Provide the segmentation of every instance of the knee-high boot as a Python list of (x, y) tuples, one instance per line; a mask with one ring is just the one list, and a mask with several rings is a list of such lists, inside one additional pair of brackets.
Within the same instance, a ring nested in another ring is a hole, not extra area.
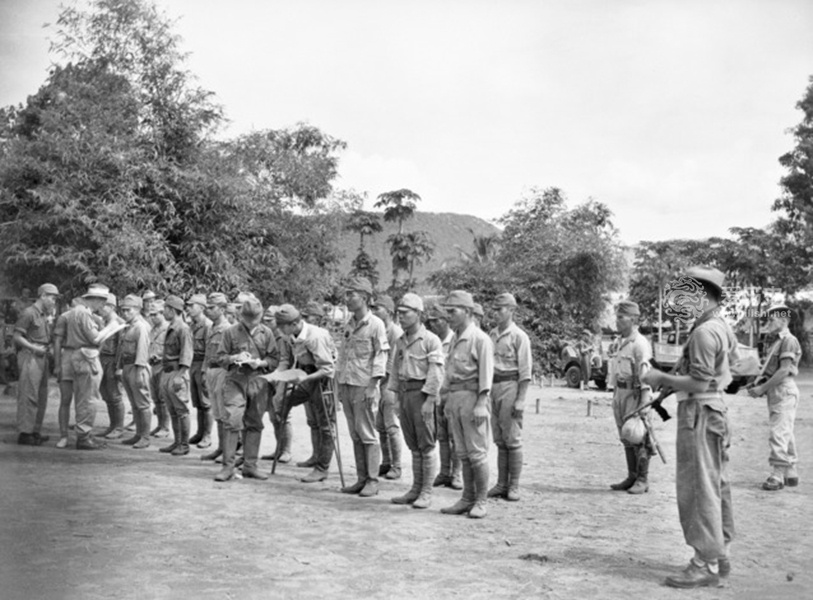
[(391, 502), (395, 504), (411, 504), (417, 500), (423, 487), (424, 472), (423, 467), (423, 455), (418, 451), (412, 451), (412, 468), (413, 480), (411, 488), (402, 496), (392, 498)]
[(459, 515), (467, 513), (474, 506), (476, 498), (475, 489), (474, 474), (471, 461), (466, 457), (461, 460), (461, 467), (463, 482), (463, 493), (461, 499), (457, 501), (454, 505), (447, 507), (441, 509), (440, 513)]
[(433, 449), (422, 453), (422, 468), (423, 474), (421, 480), (421, 486), (418, 497), (412, 504), (413, 508), (420, 509), (427, 508), (431, 505), (432, 493), (432, 484), (438, 468), (436, 456)]
[(509, 467), (509, 452), (507, 448), (499, 445), (498, 450), (498, 482), (487, 492), (487, 497), (492, 498), (505, 498), (508, 491)]
[(229, 480), (233, 477), (235, 464), (237, 444), (240, 436), (239, 431), (227, 430), (223, 424), (224, 431), (223, 440), (223, 465), (220, 471), (215, 477), (215, 481), (223, 482)]
[(522, 469), (523, 457), (523, 452), (522, 448), (512, 448), (508, 450), (508, 487), (505, 498), (510, 501), (517, 501), (520, 499), (519, 488), (519, 482)]
[(618, 483), (612, 484), (610, 486), (613, 491), (625, 491), (630, 489), (635, 482), (637, 474), (637, 458), (635, 448), (631, 446), (624, 446), (627, 467), (628, 471), (626, 479)]
[(188, 454), (190, 450), (189, 445), (190, 418), (189, 414), (178, 416), (178, 421), (179, 443), (177, 447), (171, 451), (171, 454), (175, 456), (180, 456)]
[(159, 452), (167, 453), (171, 453), (180, 445), (179, 422), (179, 417), (175, 416), (172, 416), (171, 421), (171, 426), (173, 434), (173, 443), (168, 446), (163, 447), (159, 449)]
[(467, 514), (471, 518), (484, 518), (488, 512), (486, 507), (489, 475), (489, 466), (487, 461), (484, 459), (476, 463), (472, 463), (472, 470), (474, 482), (475, 494), (475, 502)]
[(242, 469), (242, 473), (245, 478), (252, 478), (262, 480), (268, 479), (268, 475), (258, 469), (257, 464), (261, 442), (262, 432), (257, 430), (246, 430), (244, 436), (244, 461)]
[(223, 454), (225, 431), (224, 425), (222, 421), (217, 421), (218, 445), (216, 449), (210, 453), (205, 455), (201, 456), (201, 460), (215, 460)]

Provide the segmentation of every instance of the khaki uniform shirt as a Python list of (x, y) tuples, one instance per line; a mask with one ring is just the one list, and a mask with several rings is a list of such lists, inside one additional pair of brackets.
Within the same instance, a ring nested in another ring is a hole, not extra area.
[(532, 354), (530, 340), (527, 334), (513, 322), (502, 333), (496, 326), (489, 334), (494, 346), (494, 371), (503, 374), (510, 374), (517, 373), (519, 381), (530, 381), (532, 377)]
[(41, 311), (38, 303), (34, 303), (23, 310), (15, 325), (15, 331), (30, 342), (35, 344), (48, 345), (51, 337), (51, 332), (48, 320), (47, 315)]
[(149, 359), (151, 364), (160, 363), (163, 357), (165, 339), (169, 324), (169, 323), (164, 320), (157, 326), (153, 326), (149, 335)]
[(784, 331), (771, 348), (767, 362), (764, 370), (764, 374), (768, 379), (779, 369), (782, 359), (790, 358), (792, 362), (789, 377), (795, 377), (798, 373), (798, 367), (802, 352), (800, 344), (797, 338), (788, 331)]
[(87, 348), (98, 348), (98, 344), (94, 340), (95, 336), (98, 334), (102, 327), (92, 314), (89, 308), (83, 304), (79, 304), (64, 314), (65, 318), (65, 336), (64, 347), (75, 349), (84, 347)]
[(311, 366), (316, 370), (324, 370), (327, 377), (332, 377), (335, 369), (336, 348), (330, 333), (325, 329), (303, 321), (301, 330), (298, 335), (290, 339), (284, 344), (285, 350), (280, 359), (278, 370), (282, 371), (296, 367), (306, 367)]
[[(652, 356), (652, 351), (649, 343), (646, 338), (635, 328), (629, 336), (620, 340), (619, 347), (612, 360), (616, 385), (628, 386), (624, 389), (630, 389), (633, 385), (633, 362), (637, 370), (638, 384), (640, 386), (640, 379), (650, 367), (650, 360)], [(642, 388), (648, 389), (650, 387), (642, 384)]]
[(721, 393), (732, 380), (730, 365), (738, 359), (738, 342), (733, 332), (720, 315), (718, 309), (703, 316), (695, 322), (684, 348), (678, 371), (682, 375), (689, 375), (696, 380), (711, 382), (706, 392), (689, 394), (681, 391), (676, 394), (678, 402), (692, 397), (705, 403), (722, 402)]
[(372, 378), (383, 378), (385, 374), (389, 347), (384, 323), (369, 311), (360, 321), (356, 321), (355, 316), (347, 323), (343, 334), (344, 338), (339, 355), (338, 366), (338, 383), (357, 386), (367, 386)]
[(207, 341), (208, 336), (212, 323), (210, 319), (205, 318), (201, 321), (195, 321), (190, 325), (193, 339), (193, 362), (205, 361)]
[(493, 345), (489, 336), (472, 322), (464, 331), (459, 334), (455, 333), (452, 340), (445, 373), (444, 388), (448, 389), (451, 384), (465, 382), (476, 382), (479, 393), (491, 391), (494, 367), (494, 354)]
[(238, 366), (232, 364), (229, 356), (246, 352), (253, 358), (267, 361), (268, 365), (267, 370), (271, 371), (275, 369), (279, 362), (279, 354), (277, 341), (271, 329), (261, 323), (257, 325), (250, 331), (244, 323), (237, 322), (226, 329), (223, 333), (217, 355), (220, 366), (227, 369)]
[(119, 367), (129, 364), (145, 367), (149, 367), (149, 353), (150, 339), (149, 341), (151, 326), (139, 313), (133, 319), (121, 334), (119, 358), (118, 361)]
[(204, 361), (204, 368), (220, 368), (221, 366), (218, 360), (218, 350), (224, 333), (231, 325), (225, 317), (222, 317), (220, 321), (212, 324), (207, 333)]
[(412, 339), (405, 333), (397, 339), (392, 351), (393, 356), (392, 369), (389, 379), (388, 388), (395, 392), (399, 392), (400, 382), (412, 380), (421, 380), (425, 382), (421, 391), (429, 396), (438, 396), (443, 375), (444, 353), (442, 344), (438, 336), (428, 330), (421, 324)]
[(193, 341), (191, 331), (188, 325), (180, 319), (177, 323), (173, 322), (169, 323), (165, 337), (163, 356), (163, 365), (172, 365), (176, 364), (181, 367), (190, 367), (193, 359)]

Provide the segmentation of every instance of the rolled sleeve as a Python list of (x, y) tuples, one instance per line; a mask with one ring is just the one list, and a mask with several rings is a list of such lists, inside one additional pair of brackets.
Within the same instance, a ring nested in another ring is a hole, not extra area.
[(716, 337), (710, 332), (704, 328), (698, 328), (690, 338), (688, 342), (688, 354), (689, 358), (688, 373), (693, 379), (706, 382), (713, 380), (716, 374), (716, 357), (718, 345)]
[(493, 345), (490, 338), (484, 333), (479, 339), (476, 345), (476, 357), (479, 368), (479, 394), (491, 391), (492, 386), (494, 363)]
[(532, 378), (532, 363), (533, 361), (530, 341), (527, 335), (518, 336), (517, 358), (518, 366), (518, 377), (519, 381), (530, 381)]

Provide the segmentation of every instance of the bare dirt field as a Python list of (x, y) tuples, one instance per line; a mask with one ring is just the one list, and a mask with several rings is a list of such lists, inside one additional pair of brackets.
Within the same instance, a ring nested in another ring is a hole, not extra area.
[[(382, 483), (381, 495), (368, 499), (341, 494), (336, 464), (327, 482), (307, 485), (296, 481), (306, 470), (283, 464), (269, 481), (239, 480), (220, 485), (211, 479), (220, 467), (200, 461), (201, 449), (179, 459), (156, 452), (167, 440), (156, 440), (151, 448), (139, 451), (113, 442), (105, 451), (56, 450), (56, 389), (53, 383), (45, 430), (52, 439), (42, 448), (15, 445), (15, 398), (5, 393), (0, 399), (0, 599), (307, 598), (532, 598), (609, 600), (690, 598), (785, 599), (813, 598), (813, 475), (808, 467), (813, 451), (813, 377), (809, 371), (800, 376), (802, 399), (795, 429), (801, 458), (799, 487), (772, 493), (759, 489), (767, 474), (767, 412), (764, 401), (736, 395), (729, 398), (733, 438), (731, 470), (738, 537), (732, 549), (732, 575), (724, 588), (683, 591), (663, 587), (663, 577), (684, 566), (691, 555), (678, 524), (674, 485), (675, 419), (656, 426), (670, 464), (652, 460), (650, 493), (638, 497), (608, 490), (608, 484), (624, 477), (623, 451), (615, 436), (608, 392), (582, 392), (559, 387), (532, 388), (525, 423), (526, 447), (521, 502), (489, 501), (489, 516), (483, 521), (440, 514), (439, 509), (454, 502), (461, 493), (446, 489), (437, 491), (433, 507), (424, 511), (393, 505), (388, 499), (403, 492), (412, 478), (408, 468), (402, 481)], [(294, 460), (308, 456), (309, 439), (302, 409), (294, 411)], [(355, 481), (351, 445), (342, 413), (338, 416), (346, 478)], [(268, 453), (274, 440), (269, 426), (261, 451)], [(98, 430), (107, 425), (105, 408), (98, 406)], [(492, 483), (496, 476), (496, 452), (491, 453)], [(674, 414), (674, 399), (665, 405)]]

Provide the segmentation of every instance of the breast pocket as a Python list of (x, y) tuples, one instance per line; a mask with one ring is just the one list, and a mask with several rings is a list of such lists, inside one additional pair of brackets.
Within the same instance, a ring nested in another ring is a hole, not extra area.
[(348, 342), (348, 355), (360, 361), (368, 361), (372, 355), (373, 351), (372, 341), (368, 338), (351, 338)]

